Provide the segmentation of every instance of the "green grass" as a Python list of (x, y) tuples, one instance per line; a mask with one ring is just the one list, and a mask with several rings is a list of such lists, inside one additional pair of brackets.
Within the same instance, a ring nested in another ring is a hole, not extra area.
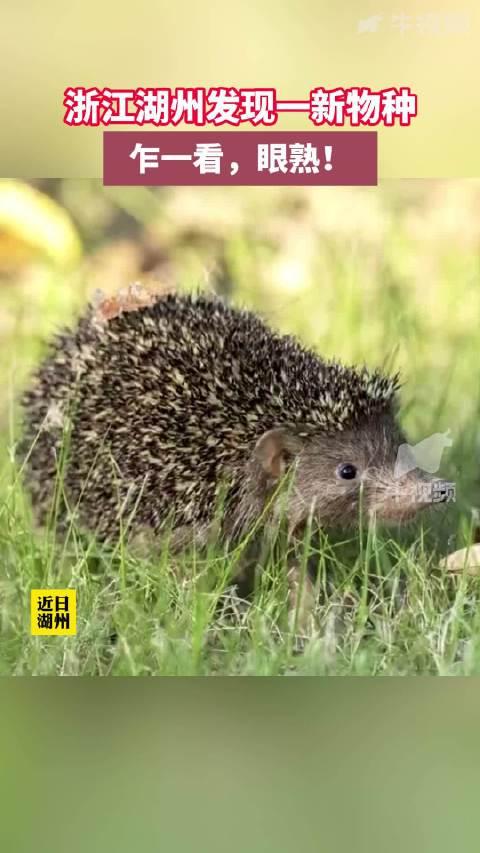
[[(267, 561), (250, 600), (240, 599), (230, 584), (237, 556), (222, 553), (171, 555), (167, 541), (154, 558), (138, 558), (120, 542), (108, 551), (72, 528), (66, 542), (59, 546), (50, 530), (34, 535), (19, 487), (13, 483), (1, 508), (1, 643), (0, 674), (151, 675), (405, 674), (409, 673), (468, 674), (480, 672), (480, 616), (477, 608), (480, 580), (463, 578), (447, 579), (435, 570), (436, 558), (433, 532), (404, 534), (402, 543), (371, 530), (342, 541), (324, 536), (319, 544), (307, 543), (304, 551), (317, 570), (319, 601), (313, 625), (306, 630), (294, 631), (288, 618), (285, 558)], [(78, 591), (78, 636), (63, 638), (37, 638), (29, 635), (29, 605), (31, 588), (70, 587)]]
[[(184, 287), (197, 286), (216, 252), (227, 271), (234, 300), (257, 308), (284, 331), (294, 332), (324, 355), (401, 370), (403, 380), (401, 420), (413, 442), (450, 428), (454, 446), (445, 452), (439, 474), (457, 483), (457, 501), (402, 530), (368, 530), (342, 535), (323, 534), (319, 542), (307, 543), (305, 556), (317, 570), (318, 605), (313, 626), (299, 637), (288, 622), (284, 558), (269, 560), (249, 601), (238, 598), (230, 585), (236, 555), (213, 552), (172, 556), (165, 541), (154, 553), (140, 559), (119, 541), (109, 551), (73, 528), (65, 543), (57, 542), (54, 529), (36, 532), (13, 458), (19, 427), (16, 397), (42, 350), (42, 340), (82, 304), (88, 287), (84, 274), (66, 279), (50, 264), (36, 265), (0, 291), (1, 324), (0, 471), (0, 674), (131, 675), (167, 675), (480, 674), (480, 578), (448, 577), (438, 568), (439, 556), (470, 542), (472, 509), (480, 505), (480, 390), (478, 356), (480, 341), (480, 268), (477, 234), (465, 234), (465, 211), (480, 200), (479, 184), (464, 182), (453, 195), (450, 186), (385, 187), (381, 190), (301, 195), (303, 207), (291, 204), (291, 195), (237, 194), (238, 220), (213, 244), (206, 239), (193, 247), (182, 235), (180, 224), (169, 220), (171, 252), (178, 280)], [(78, 632), (71, 638), (36, 638), (29, 634), (30, 589), (48, 587), (75, 587), (78, 598)], [(154, 198), (160, 224), (172, 214), (167, 202)], [(209, 194), (203, 201), (215, 213), (220, 196)], [(461, 224), (455, 232), (455, 210)]]

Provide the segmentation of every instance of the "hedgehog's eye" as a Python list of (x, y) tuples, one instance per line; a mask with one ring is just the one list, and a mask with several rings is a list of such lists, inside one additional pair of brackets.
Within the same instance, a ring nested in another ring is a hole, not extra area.
[(336, 472), (338, 477), (345, 480), (352, 480), (356, 477), (357, 473), (357, 469), (354, 464), (348, 463), (341, 463), (337, 468)]

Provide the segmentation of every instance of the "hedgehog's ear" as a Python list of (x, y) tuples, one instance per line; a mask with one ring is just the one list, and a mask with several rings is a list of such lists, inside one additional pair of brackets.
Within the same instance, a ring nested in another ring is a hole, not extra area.
[(254, 451), (254, 458), (266, 475), (273, 480), (278, 480), (285, 472), (288, 466), (293, 460), (301, 448), (302, 444), (299, 438), (285, 427), (276, 427), (264, 433), (257, 442)]

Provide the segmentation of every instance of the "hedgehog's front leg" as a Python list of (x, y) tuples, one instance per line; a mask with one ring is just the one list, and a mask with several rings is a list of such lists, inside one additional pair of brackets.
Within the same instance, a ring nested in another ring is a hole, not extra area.
[(295, 563), (288, 569), (287, 576), (289, 595), (289, 619), (290, 625), (294, 633), (308, 633), (311, 629), (313, 622), (316, 601), (315, 588), (309, 575), (307, 570)]
[[(264, 535), (272, 543), (286, 523), (287, 531), (286, 548), (296, 540), (303, 522), (304, 502), (294, 499), (294, 482), (295, 464), (304, 446), (305, 432), (295, 427), (276, 427), (263, 434), (256, 444), (250, 466), (250, 501), (253, 495), (259, 496), (264, 518)], [(293, 630), (305, 633), (312, 625), (316, 599), (314, 586), (306, 568), (301, 566), (302, 560), (295, 556), (287, 562), (288, 599), (289, 607), (289, 620)], [(299, 505), (301, 509), (300, 515), (298, 509)]]

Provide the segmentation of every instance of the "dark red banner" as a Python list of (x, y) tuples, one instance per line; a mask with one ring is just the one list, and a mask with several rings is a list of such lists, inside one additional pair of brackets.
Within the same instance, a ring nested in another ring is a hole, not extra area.
[(377, 133), (372, 131), (304, 131), (300, 132), (252, 131), (214, 132), (171, 131), (151, 132), (124, 131), (106, 131), (103, 135), (103, 185), (355, 185), (377, 185)]

